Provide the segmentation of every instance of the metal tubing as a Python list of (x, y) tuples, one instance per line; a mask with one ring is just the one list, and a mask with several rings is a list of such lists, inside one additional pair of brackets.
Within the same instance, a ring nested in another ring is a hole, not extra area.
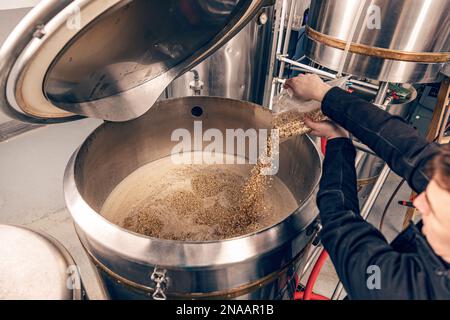
[(318, 69), (301, 63), (296, 61), (282, 56), (278, 56), (278, 60), (283, 61), (290, 64), (298, 67), (319, 75), (323, 75), (324, 76), (332, 79), (336, 79), (336, 75), (328, 72), (324, 71)]
[(378, 91), (367, 88), (364, 87), (353, 83), (349, 81), (349, 87), (357, 91), (365, 93), (369, 95), (371, 95), (376, 96), (377, 94), (377, 92)]
[[(274, 76), (275, 64), (277, 60), (279, 55), (281, 55), (281, 51), (283, 42), (284, 29), (285, 25), (286, 13), (287, 0), (282, 0), (281, 10), (281, 14), (279, 23), (275, 23), (275, 33), (277, 37), (277, 44), (276, 51), (274, 59), (274, 65), (271, 64), (270, 76), (273, 77)], [(272, 77), (271, 86), (269, 101), (269, 110), (273, 110), (273, 101), (275, 94), (277, 83)], [(277, 15), (278, 18), (278, 12)]]
[(362, 86), (378, 91), (380, 87), (376, 85), (369, 83), (353, 79), (350, 79), (349, 81), (355, 84)]
[[(288, 24), (286, 30), (286, 35), (284, 41), (284, 46), (282, 54), (284, 56), (286, 56), (288, 52), (291, 35), (293, 19), (295, 11), (294, 8), (293, 1), (291, 0), (290, 3), (289, 13)], [(285, 68), (285, 62), (281, 61), (279, 73), (279, 77), (282, 78), (284, 74)]]
[[(291, 70), (299, 71), (309, 73), (313, 73), (317, 74), (314, 70), (314, 72), (310, 70), (307, 70), (303, 68), (297, 67), (291, 67)], [(330, 77), (320, 74), (318, 74), (320, 77), (328, 79), (332, 79)], [(318, 70), (320, 69), (315, 69)]]
[(379, 90), (376, 97), (375, 96), (374, 104), (380, 107), (384, 105), (384, 104), (389, 87), (389, 82), (381, 82), (380, 85)]
[[(269, 67), (268, 76), (266, 80), (264, 91), (263, 104), (265, 106), (269, 106), (269, 109), (273, 98), (270, 94), (272, 91), (275, 66), (277, 59), (277, 52), (276, 52), (279, 33), (280, 25), (281, 8), (281, 4), (280, 0), (275, 1), (275, 18), (273, 36), (271, 40), (272, 45), (270, 55)], [(269, 91), (269, 85), (271, 89)]]
[(284, 31), (286, 15), (287, 5), (287, 0), (283, 0), (282, 5), (281, 17), (279, 33), (277, 48), (277, 55), (281, 54), (281, 52), (283, 41)]

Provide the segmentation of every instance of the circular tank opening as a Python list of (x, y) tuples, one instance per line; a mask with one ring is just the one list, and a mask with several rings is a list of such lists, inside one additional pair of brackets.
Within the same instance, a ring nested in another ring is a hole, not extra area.
[(191, 109), (191, 113), (194, 117), (198, 117), (197, 118), (202, 116), (203, 114), (203, 110), (200, 106), (196, 106)]

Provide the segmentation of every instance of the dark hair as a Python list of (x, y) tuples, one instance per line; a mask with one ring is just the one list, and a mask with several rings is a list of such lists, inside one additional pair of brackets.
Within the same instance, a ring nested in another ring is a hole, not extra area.
[(450, 192), (450, 144), (447, 144), (441, 147), (441, 151), (431, 160), (429, 170), (430, 168), (430, 173), (436, 180), (440, 187)]

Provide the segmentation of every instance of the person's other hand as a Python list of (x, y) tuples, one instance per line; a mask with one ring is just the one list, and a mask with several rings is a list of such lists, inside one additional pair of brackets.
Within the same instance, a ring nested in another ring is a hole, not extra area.
[(312, 134), (316, 136), (325, 138), (329, 140), (336, 138), (349, 138), (349, 133), (344, 129), (332, 121), (328, 120), (319, 122), (315, 122), (310, 119), (305, 119), (305, 124), (312, 129), (311, 135)]
[(321, 102), (326, 94), (332, 87), (324, 82), (319, 76), (311, 74), (307, 75), (301, 75), (297, 77), (286, 80), (284, 87), (292, 90), (294, 95), (299, 98), (305, 100), (315, 100)]

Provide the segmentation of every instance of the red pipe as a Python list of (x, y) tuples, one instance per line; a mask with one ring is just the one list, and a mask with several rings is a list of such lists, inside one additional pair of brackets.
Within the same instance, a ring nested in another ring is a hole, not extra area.
[[(311, 296), (312, 300), (319, 300), (323, 301), (330, 300), (330, 299), (324, 296), (318, 294), (312, 293)], [(304, 292), (297, 292), (296, 291), (294, 300), (304, 300)]]
[(327, 140), (326, 138), (321, 138), (321, 150), (323, 154), (324, 156), (326, 152)]
[(308, 279), (304, 293), (303, 300), (311, 300), (313, 293), (313, 288), (316, 282), (322, 267), (328, 258), (328, 253), (324, 250), (319, 257), (313, 268), (311, 273)]

